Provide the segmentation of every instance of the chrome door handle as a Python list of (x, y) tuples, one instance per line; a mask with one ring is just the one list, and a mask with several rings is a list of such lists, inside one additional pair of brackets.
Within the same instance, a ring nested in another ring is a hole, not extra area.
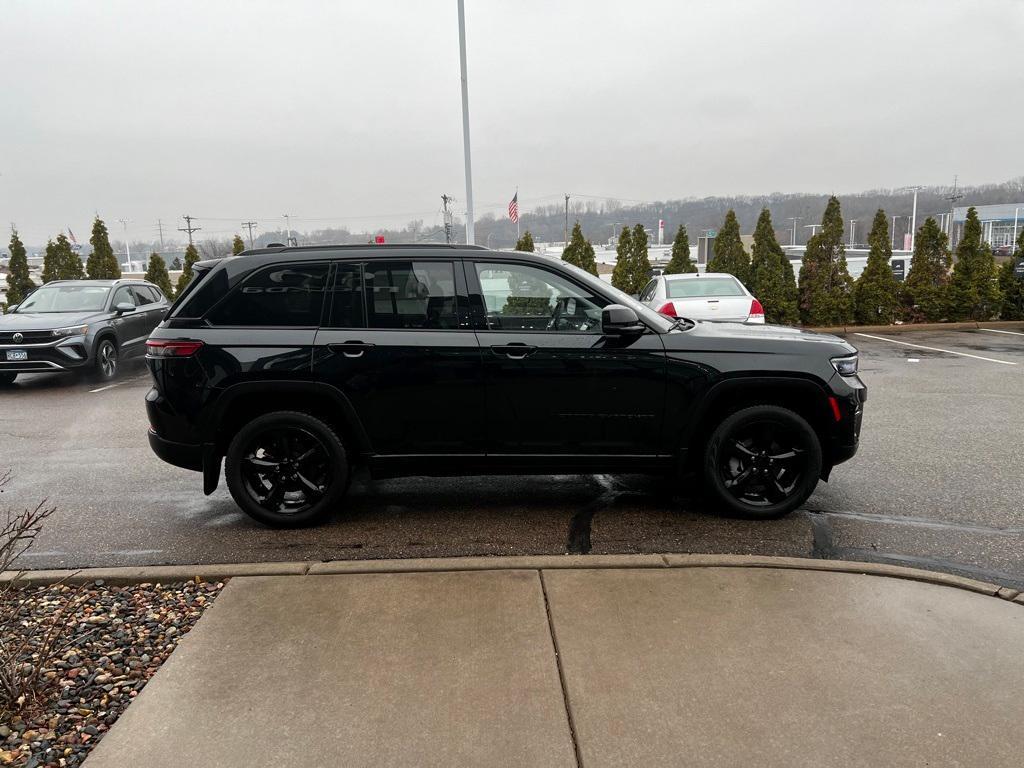
[(375, 344), (358, 341), (347, 341), (342, 343), (328, 344), (328, 348), (332, 351), (339, 351), (345, 356), (349, 358), (357, 358), (362, 357), (366, 350), (374, 347)]
[(536, 346), (528, 345), (520, 343), (513, 343), (506, 345), (497, 345), (491, 346), (492, 352), (499, 355), (504, 355), (510, 359), (515, 360), (522, 360), (537, 350)]

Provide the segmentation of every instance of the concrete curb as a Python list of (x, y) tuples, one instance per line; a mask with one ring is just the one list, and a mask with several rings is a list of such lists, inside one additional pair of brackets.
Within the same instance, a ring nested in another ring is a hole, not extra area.
[[(961, 589), (1010, 601), (1024, 605), (1024, 593), (1008, 587), (944, 573), (887, 564), (772, 556), (700, 554), (627, 554), (623, 555), (558, 555), (404, 559), (384, 560), (302, 561), (262, 563), (175, 565), (26, 571), (21, 573), (20, 583), (27, 586), (61, 583), (78, 584), (102, 580), (108, 584), (122, 585), (149, 582), (166, 583), (196, 579), (210, 581), (249, 576), (295, 576), (500, 570), (695, 568), (759, 568), (792, 569), (857, 574), (911, 580)], [(0, 572), (0, 584), (10, 583), (19, 575), (16, 571)]]
[(966, 330), (975, 330), (983, 327), (1000, 328), (1024, 328), (1024, 322), (1018, 321), (998, 321), (984, 322), (969, 321), (965, 322), (931, 323), (906, 323), (898, 325), (857, 325), (826, 327), (810, 327), (802, 329), (815, 332), (837, 334), (846, 334), (859, 332), (866, 333), (899, 333), (915, 331)]

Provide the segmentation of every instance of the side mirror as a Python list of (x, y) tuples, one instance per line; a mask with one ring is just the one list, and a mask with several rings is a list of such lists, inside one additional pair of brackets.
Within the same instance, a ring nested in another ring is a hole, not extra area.
[(644, 333), (645, 327), (640, 321), (634, 309), (621, 305), (613, 304), (602, 308), (602, 332), (606, 335), (638, 335)]
[(136, 308), (134, 305), (129, 302), (120, 302), (114, 306), (114, 311), (119, 315), (134, 312)]

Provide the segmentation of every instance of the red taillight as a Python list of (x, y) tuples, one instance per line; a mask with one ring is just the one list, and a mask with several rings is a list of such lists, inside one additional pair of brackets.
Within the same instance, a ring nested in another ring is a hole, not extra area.
[(187, 357), (195, 354), (195, 353), (204, 346), (202, 341), (150, 339), (146, 341), (147, 356), (164, 358), (173, 357)]
[(764, 311), (762, 305), (757, 298), (753, 298), (751, 304), (748, 317), (748, 321), (760, 318), (760, 319), (764, 320)]
[(677, 317), (677, 316), (673, 302), (668, 302), (661, 307), (658, 312), (666, 316), (673, 317)]
[(835, 421), (840, 422), (842, 417), (839, 405), (837, 399), (833, 396), (829, 396), (829, 400)]

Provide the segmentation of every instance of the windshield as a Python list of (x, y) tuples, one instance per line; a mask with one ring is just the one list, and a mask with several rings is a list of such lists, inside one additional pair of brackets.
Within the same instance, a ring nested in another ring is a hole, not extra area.
[(592, 287), (596, 288), (603, 294), (612, 298), (614, 302), (632, 308), (646, 324), (658, 331), (664, 333), (672, 329), (676, 321), (661, 315), (609, 283), (574, 265), (559, 259), (555, 259), (563, 269), (568, 269), (579, 279)]
[(736, 280), (730, 277), (710, 277), (708, 278), (686, 278), (666, 281), (667, 296), (671, 299), (707, 297), (721, 297), (744, 296), (744, 292)]
[(109, 290), (107, 286), (62, 284), (53, 286), (42, 286), (21, 303), (15, 313), (61, 313), (68, 312), (101, 311), (104, 307)]

